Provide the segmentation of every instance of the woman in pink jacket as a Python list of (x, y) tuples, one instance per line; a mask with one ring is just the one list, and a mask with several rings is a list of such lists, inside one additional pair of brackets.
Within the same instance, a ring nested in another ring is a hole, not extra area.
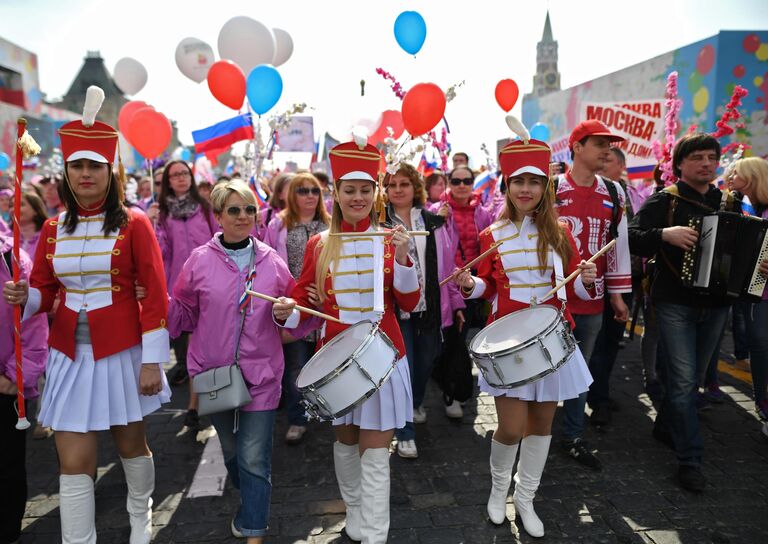
[(173, 337), (185, 331), (194, 333), (189, 344), (188, 371), (192, 377), (208, 369), (232, 364), (237, 341), (240, 334), (239, 364), (251, 392), (252, 402), (239, 409), (239, 423), (235, 425), (235, 410), (212, 414), (211, 419), (219, 435), (228, 472), (234, 487), (240, 490), (241, 505), (231, 524), (232, 535), (247, 538), (249, 544), (260, 543), (267, 530), (271, 491), (271, 452), (275, 412), (280, 398), (283, 363), (280, 329), (272, 320), (272, 303), (253, 298), (245, 301), (245, 318), (241, 332), (240, 300), (247, 287), (277, 298), (291, 292), (295, 283), (287, 266), (275, 251), (251, 236), (257, 211), (256, 199), (247, 185), (238, 179), (216, 185), (211, 195), (214, 212), (223, 232), (192, 252), (176, 280), (169, 310), (169, 330)]
[[(172, 288), (184, 265), (194, 249), (208, 242), (217, 230), (217, 223), (211, 212), (210, 205), (199, 194), (195, 185), (192, 171), (186, 162), (178, 160), (169, 162), (164, 168), (158, 201), (147, 208), (147, 215), (154, 223), (159, 244), (162, 252), (168, 289)], [(171, 385), (180, 385), (188, 381), (187, 362), (187, 353), (189, 341), (189, 335), (184, 333), (171, 342), (176, 358), (176, 364), (168, 373), (168, 380)], [(189, 428), (196, 429), (199, 425), (194, 394), (190, 396), (190, 402), (184, 424)]]
[[(461, 267), (480, 255), (480, 239), (479, 234), (493, 222), (491, 212), (482, 204), (480, 196), (473, 192), (475, 174), (467, 165), (458, 165), (449, 174), (449, 191), (441, 203), (432, 205), (429, 209), (447, 220), (447, 228), (456, 248), (453, 261), (457, 267)], [(462, 340), (466, 340), (468, 329), (474, 327), (481, 328), (485, 326), (484, 301), (467, 300), (464, 315), (466, 322), (460, 333)], [(461, 404), (455, 400), (446, 407), (446, 416), (457, 419), (463, 418), (463, 410)], [(473, 274), (478, 269), (474, 267)]]
[[(0, 441), (3, 445), (0, 451), (0, 487), (3, 491), (0, 497), (0, 542), (15, 542), (19, 538), (27, 495), (25, 456), (26, 432), (14, 429), (17, 420), (16, 403), (17, 386), (13, 326), (13, 308), (3, 297), (0, 301)], [(25, 321), (22, 330), (22, 345), (24, 377), (24, 391), (28, 413), (33, 413), (29, 402), (39, 396), (37, 385), (39, 377), (43, 374), (48, 353), (48, 324), (46, 315), (38, 315)], [(12, 237), (0, 233), (0, 286), (12, 280)], [(32, 266), (31, 258), (22, 250), (20, 254), (22, 279), (28, 279)]]

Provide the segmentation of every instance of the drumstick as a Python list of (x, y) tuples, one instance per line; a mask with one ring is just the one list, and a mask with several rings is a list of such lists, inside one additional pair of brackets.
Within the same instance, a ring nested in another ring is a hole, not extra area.
[[(371, 232), (344, 232), (330, 233), (329, 236), (354, 236), (358, 237), (379, 236), (387, 236), (392, 235), (395, 231), (375, 231)], [(414, 236), (427, 236), (430, 234), (429, 231), (407, 231), (408, 234)]]
[[(543, 296), (538, 298), (540, 301), (544, 300), (555, 293), (564, 286), (581, 274), (581, 269), (577, 269)], [(587, 263), (592, 263), (615, 245), (617, 240), (613, 239), (603, 247), (588, 260)]]
[(503, 242), (495, 242), (487, 250), (461, 268), (450, 275), (439, 283), (440, 287), (444, 285), (453, 279), (458, 273), (471, 269), (473, 265), (477, 263), (489, 255), (495, 249), (500, 246)]
[[(295, 308), (300, 311), (305, 313), (331, 321), (338, 323), (343, 324), (343, 322), (336, 318), (330, 315), (302, 306), (296, 305)], [(282, 303), (279, 299), (260, 293), (250, 290), (246, 290), (247, 293), (258, 298), (274, 303)]]

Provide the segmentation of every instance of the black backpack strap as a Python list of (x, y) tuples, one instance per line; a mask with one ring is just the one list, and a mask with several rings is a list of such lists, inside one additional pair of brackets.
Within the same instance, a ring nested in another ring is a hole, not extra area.
[(612, 205), (612, 217), (609, 229), (610, 234), (612, 239), (618, 239), (618, 231), (619, 215), (621, 204), (619, 198), (618, 191), (614, 182), (608, 179), (601, 177), (600, 179), (602, 180), (609, 194)]

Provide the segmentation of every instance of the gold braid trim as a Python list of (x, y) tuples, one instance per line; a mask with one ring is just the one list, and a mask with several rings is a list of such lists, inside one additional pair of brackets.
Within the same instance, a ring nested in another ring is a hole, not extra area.
[(369, 152), (365, 151), (349, 150), (332, 150), (328, 153), (331, 155), (335, 155), (340, 157), (347, 158), (359, 159), (364, 160), (379, 161), (381, 157), (379, 153)]

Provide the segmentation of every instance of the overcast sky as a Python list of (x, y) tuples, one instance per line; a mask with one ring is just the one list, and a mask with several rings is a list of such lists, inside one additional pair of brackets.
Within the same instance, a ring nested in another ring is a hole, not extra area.
[[(675, 0), (611, 1), (595, 0), (507, 1), (395, 0), (372, 2), (361, 0), (290, 1), (224, 0), (215, 1), (142, 0), (116, 1), (80, 0), (0, 0), (0, 35), (38, 55), (41, 89), (51, 100), (66, 93), (88, 50), (100, 50), (110, 72), (121, 57), (133, 57), (147, 67), (149, 78), (146, 87), (133, 98), (149, 103), (178, 122), (181, 143), (192, 144), (191, 132), (236, 114), (213, 99), (205, 82), (197, 84), (180, 74), (173, 57), (179, 40), (192, 35), (209, 43), (215, 51), (219, 30), (232, 16), (245, 15), (290, 32), (294, 42), (293, 56), (279, 68), (284, 84), (283, 96), (271, 113), (284, 111), (294, 102), (307, 102), (316, 118), (316, 140), (323, 129), (351, 122), (351, 117), (374, 117), (386, 109), (399, 109), (399, 101), (375, 70), (379, 66), (395, 75), (406, 89), (418, 82), (434, 82), (444, 89), (462, 80), (466, 82), (446, 111), (453, 151), (466, 150), (473, 156), (473, 165), (482, 162), (480, 146), (484, 141), (493, 150), (495, 140), (509, 135), (502, 110), (494, 103), (494, 87), (500, 79), (513, 78), (521, 88), (521, 98), (512, 113), (519, 113), (523, 93), (531, 91), (536, 55), (536, 44), (541, 38), (547, 8), (550, 12), (553, 34), (559, 45), (559, 68), (564, 89), (726, 30), (758, 30), (768, 28), (768, 3), (764, 0), (737, 0), (725, 1)], [(400, 49), (393, 36), (394, 19), (403, 10), (420, 11), (427, 24), (427, 40), (415, 59)], [(359, 98), (359, 79), (366, 79), (366, 97)]]

